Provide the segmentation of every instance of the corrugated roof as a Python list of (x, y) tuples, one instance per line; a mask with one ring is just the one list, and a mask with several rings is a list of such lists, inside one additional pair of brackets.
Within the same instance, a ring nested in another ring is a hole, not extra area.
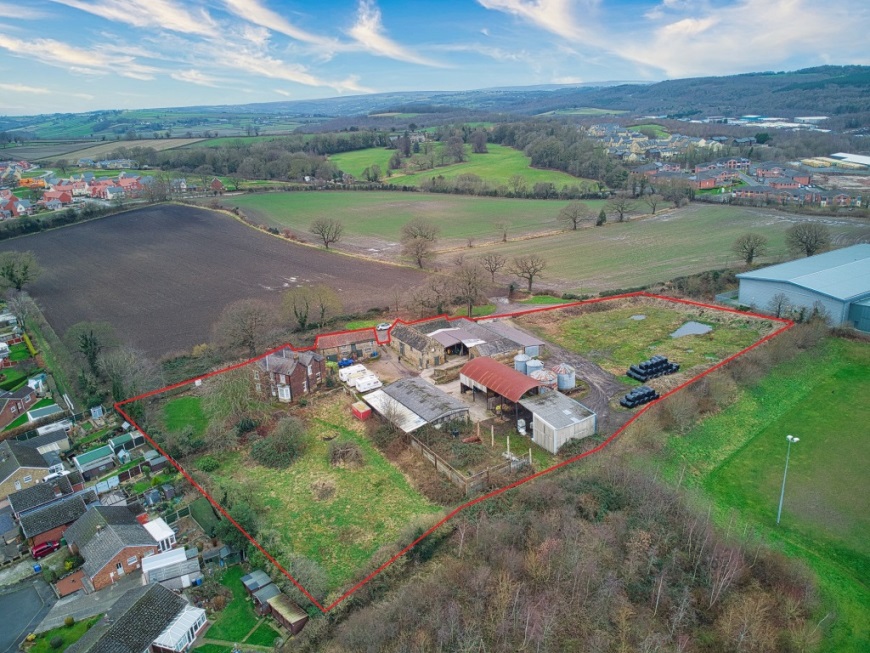
[(787, 282), (842, 301), (854, 300), (870, 294), (870, 244), (859, 244), (853, 246), (748, 272), (737, 274), (738, 278), (745, 279)]
[(383, 392), (394, 399), (427, 422), (432, 422), (456, 414), (468, 411), (468, 406), (461, 401), (451, 396), (419, 377), (414, 377), (399, 380), (383, 388)]
[(470, 361), (463, 366), (460, 373), (513, 402), (517, 402), (527, 393), (536, 388), (540, 387), (540, 383), (528, 376), (516, 371), (508, 366), (486, 357), (479, 357)]
[(539, 417), (556, 429), (564, 428), (583, 421), (588, 418), (594, 416), (594, 412), (582, 404), (556, 391), (552, 391), (520, 400), (520, 405)]
[(80, 466), (84, 466), (105, 457), (110, 457), (114, 455), (114, 451), (110, 445), (104, 445), (74, 457)]

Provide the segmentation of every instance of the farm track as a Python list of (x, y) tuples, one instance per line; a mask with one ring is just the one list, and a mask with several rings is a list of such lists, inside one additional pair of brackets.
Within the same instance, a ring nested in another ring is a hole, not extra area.
[(113, 325), (121, 338), (155, 357), (189, 349), (210, 340), (212, 326), (225, 306), (239, 299), (258, 298), (278, 304), (285, 290), (307, 284), (324, 283), (337, 290), (346, 311), (362, 311), (387, 304), (386, 295), (393, 287), (411, 288), (424, 278), (424, 273), (410, 268), (387, 265), (295, 244), (251, 228), (226, 215), (203, 209), (172, 205), (164, 205), (134, 210), (97, 220), (0, 243), (0, 250), (32, 250), (44, 269), (42, 277), (28, 289), (43, 308), (48, 321), (60, 335), (79, 321), (106, 321)]

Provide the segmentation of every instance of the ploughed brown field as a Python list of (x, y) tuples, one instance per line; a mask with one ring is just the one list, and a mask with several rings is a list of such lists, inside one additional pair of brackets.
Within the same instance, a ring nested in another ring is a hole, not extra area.
[(253, 229), (221, 213), (193, 207), (166, 205), (144, 208), (93, 221), (0, 243), (0, 250), (33, 250), (44, 270), (39, 280), (27, 288), (42, 307), (47, 319), (61, 337), (68, 327), (80, 321), (105, 321), (111, 323), (122, 338), (154, 357), (186, 349), (210, 340), (214, 323), (225, 305), (243, 298), (262, 298), (279, 303), (284, 290), (300, 285), (326, 283), (338, 291), (346, 311), (363, 311), (376, 306), (388, 306), (391, 288), (406, 289), (421, 281), (424, 274), (412, 269), (372, 262), (299, 245)]

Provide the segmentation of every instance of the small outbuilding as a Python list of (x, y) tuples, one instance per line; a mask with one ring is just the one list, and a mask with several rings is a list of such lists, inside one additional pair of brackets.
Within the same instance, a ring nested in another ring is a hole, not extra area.
[(397, 381), (381, 389), (365, 395), (364, 400), (379, 414), (386, 419), (393, 422), (404, 432), (409, 433), (427, 424), (436, 425), (455, 420), (467, 421), (469, 410), (467, 405), (419, 377), (412, 377)]
[(361, 359), (371, 357), (377, 350), (377, 336), (374, 328), (362, 329), (362, 330), (318, 336), (315, 347), (318, 353), (330, 361), (337, 361), (343, 358)]
[(258, 569), (244, 576), (240, 580), (248, 592), (253, 595), (254, 593), (272, 582), (271, 578), (263, 571)]
[(587, 437), (595, 434), (597, 430), (597, 416), (589, 408), (557, 391), (550, 391), (519, 400), (519, 405), (531, 414), (532, 440), (541, 447), (554, 454), (568, 441)]
[(272, 617), (280, 624), (289, 630), (293, 635), (297, 635), (303, 629), (309, 618), (307, 613), (287, 596), (282, 593), (269, 599), (267, 604), (270, 606)]

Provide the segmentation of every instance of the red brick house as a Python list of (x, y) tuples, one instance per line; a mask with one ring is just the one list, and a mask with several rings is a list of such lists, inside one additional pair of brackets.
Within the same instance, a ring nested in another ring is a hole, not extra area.
[(223, 194), (225, 190), (225, 186), (219, 179), (215, 177), (210, 184), (210, 190), (217, 194)]
[(137, 520), (133, 513), (125, 506), (94, 506), (66, 530), (65, 537), (71, 552), (80, 554), (85, 560), (83, 567), (84, 573), (83, 584), (90, 590), (99, 590), (112, 584), (122, 577), (140, 570), (142, 558), (158, 553), (158, 544), (150, 534)]
[(8, 504), (7, 497), (16, 492), (36, 484), (49, 473), (50, 465), (38, 451), (15, 441), (0, 441), (0, 508)]
[(276, 398), (282, 402), (291, 402), (304, 395), (314, 392), (324, 381), (326, 377), (325, 358), (320, 354), (308, 351), (296, 352), (288, 348), (284, 348), (259, 360), (256, 365), (253, 373), (256, 392)]
[(791, 189), (796, 189), (800, 187), (799, 183), (793, 179), (786, 177), (779, 177), (777, 178), (771, 178), (767, 180), (767, 185), (776, 190)]
[(19, 522), (22, 533), (29, 546), (36, 546), (45, 542), (59, 541), (70, 526), (87, 512), (88, 501), (96, 501), (96, 495), (92, 491), (85, 496), (75, 495), (61, 498), (52, 503), (21, 515)]

